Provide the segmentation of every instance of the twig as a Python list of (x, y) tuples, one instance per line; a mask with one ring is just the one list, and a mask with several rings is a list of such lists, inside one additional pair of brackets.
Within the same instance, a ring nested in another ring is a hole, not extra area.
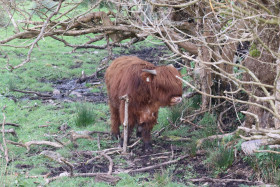
[(5, 126), (7, 125), (16, 127), (20, 127), (20, 125), (19, 124), (11, 123), (7, 123), (6, 121)]
[(259, 153), (269, 153), (280, 154), (280, 152), (279, 151), (267, 150), (254, 150), (254, 152)]
[(140, 142), (141, 138), (138, 138), (134, 143), (128, 146), (128, 148), (131, 148), (138, 144)]
[(106, 174), (111, 175), (112, 174), (113, 164), (113, 162), (110, 156), (109, 157), (106, 153), (102, 152), (101, 155), (108, 159), (110, 164), (108, 168), (109, 168), (108, 173)]
[[(47, 28), (48, 24), (53, 16), (57, 14), (61, 7), (61, 5), (63, 1), (64, 0), (59, 0), (59, 2), (56, 9), (45, 21), (42, 27), (40, 32), (37, 37), (31, 45), (29, 50), (28, 53), (26, 60), (20, 64), (11, 68), (13, 69), (11, 70), (16, 69), (22, 66), (30, 61), (31, 55), (32, 52), (34, 47), (44, 35), (45, 29)], [(19, 32), (18, 34), (20, 34)]]
[(93, 140), (93, 137), (90, 135), (95, 134), (109, 134), (109, 132), (95, 131), (70, 131), (69, 133), (70, 137), (70, 141), (75, 145), (78, 146), (76, 140), (79, 139), (84, 139)]
[(262, 185), (263, 183), (259, 181), (252, 181), (241, 179), (217, 179), (205, 177), (201, 177), (203, 178), (193, 179), (189, 179), (189, 181), (194, 182), (214, 182), (214, 183), (218, 182), (222, 183), (237, 182), (251, 184), (255, 184)]
[[(72, 177), (97, 177), (103, 181), (113, 183), (115, 183), (120, 180), (120, 178), (116, 176), (109, 175), (105, 173), (74, 173)], [(58, 176), (50, 178), (44, 179), (46, 180), (46, 184), (48, 184), (53, 181), (59, 179), (66, 177), (70, 177), (70, 174), (68, 173), (63, 173)]]
[(158, 153), (146, 155), (140, 156), (140, 158), (143, 158), (144, 156), (144, 158), (149, 156), (150, 157), (154, 157), (164, 155), (169, 155), (171, 153), (172, 155), (172, 152), (161, 152), (163, 153)]
[(27, 150), (28, 153), (30, 150), (30, 146), (33, 145), (46, 145), (58, 148), (62, 148), (64, 146), (55, 142), (45, 141), (30, 141), (25, 143), (21, 143), (8, 140), (6, 141), (11, 144), (16, 145), (23, 147), (25, 147)]
[(30, 94), (34, 94), (40, 97), (51, 97), (54, 95), (50, 94), (43, 94), (39, 92), (33, 91), (20, 90), (16, 89), (11, 89), (11, 91), (23, 93)]
[(167, 116), (167, 119), (170, 125), (176, 129), (178, 128)]
[(100, 142), (100, 137), (98, 133), (97, 136), (97, 144), (99, 151), (101, 149)]
[(197, 125), (190, 121), (191, 120), (185, 119), (181, 119), (183, 123), (184, 122), (189, 123), (190, 124), (197, 128), (202, 129), (204, 128), (202, 127)]
[(260, 126), (259, 123), (259, 119), (257, 115), (247, 111), (241, 111), (241, 113), (242, 113), (253, 116), (255, 118), (256, 128), (258, 131)]
[(221, 128), (225, 126), (222, 120), (224, 114), (228, 112), (234, 105), (231, 105), (230, 107), (225, 110), (221, 112), (218, 118), (218, 123), (217, 123), (219, 131), (222, 133), (224, 133), (224, 130)]
[(3, 112), (3, 116), (2, 129), (2, 135), (4, 152), (6, 163), (4, 171), (5, 174), (7, 171), (7, 167), (10, 161), (8, 153), (8, 150), (5, 137), (5, 131), (4, 127), (6, 118), (5, 114)]
[(3, 133), (9, 133), (16, 137), (17, 137), (16, 131), (13, 129), (4, 130), (6, 129), (3, 130), (5, 131), (1, 130), (0, 131), (1, 133), (5, 132)]
[(65, 159), (64, 158), (60, 160), (67, 165), (68, 167), (69, 165), (70, 171), (70, 176), (73, 177), (74, 175), (73, 170), (74, 166), (69, 162)]
[(141, 172), (142, 172), (158, 168), (166, 165), (173, 164), (189, 156), (188, 154), (183, 156), (182, 156), (174, 160), (169, 161), (157, 164), (157, 165), (150, 166), (142, 168), (131, 170), (126, 172), (130, 173)]
[(219, 139), (229, 136), (233, 135), (237, 132), (235, 131), (230, 133), (219, 135), (214, 135), (204, 138), (198, 140), (197, 143), (197, 147), (200, 147), (203, 143), (204, 141), (208, 140)]

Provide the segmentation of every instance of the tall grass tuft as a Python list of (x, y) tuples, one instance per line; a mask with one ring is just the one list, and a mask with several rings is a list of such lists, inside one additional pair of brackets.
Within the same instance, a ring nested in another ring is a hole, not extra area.
[(232, 165), (234, 160), (234, 152), (233, 148), (227, 148), (223, 146), (219, 146), (217, 150), (215, 151), (210, 153), (209, 160), (208, 158), (207, 162), (219, 169), (226, 169)]
[(94, 111), (93, 107), (88, 104), (84, 103), (81, 103), (76, 105), (76, 110), (77, 112), (74, 121), (75, 125), (80, 127), (82, 126), (93, 125), (91, 124), (95, 123), (96, 115)]

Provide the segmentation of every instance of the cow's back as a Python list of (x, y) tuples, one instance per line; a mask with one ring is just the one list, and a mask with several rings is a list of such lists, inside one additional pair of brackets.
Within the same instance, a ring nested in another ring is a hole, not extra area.
[(123, 56), (114, 60), (108, 68), (105, 75), (105, 78), (109, 99), (112, 105), (119, 105), (119, 97), (124, 96), (122, 95), (128, 94), (132, 100), (139, 98), (139, 92), (143, 97), (148, 92), (148, 88), (143, 83), (141, 79), (141, 75), (142, 69), (150, 69), (154, 67), (154, 65), (146, 61), (142, 60), (137, 57), (133, 56)]

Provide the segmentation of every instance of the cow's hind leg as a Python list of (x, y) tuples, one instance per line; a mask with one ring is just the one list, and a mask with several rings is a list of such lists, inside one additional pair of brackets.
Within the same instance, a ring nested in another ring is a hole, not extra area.
[(120, 137), (120, 130), (119, 128), (121, 124), (119, 113), (119, 109), (114, 107), (110, 105), (111, 117), (111, 130), (112, 138), (115, 139), (119, 139)]

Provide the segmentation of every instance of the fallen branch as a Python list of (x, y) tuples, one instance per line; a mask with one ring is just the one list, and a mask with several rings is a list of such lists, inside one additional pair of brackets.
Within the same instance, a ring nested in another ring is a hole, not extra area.
[(189, 141), (192, 139), (190, 138), (185, 137), (173, 136), (160, 136), (159, 138), (165, 139), (163, 140), (166, 141)]
[(16, 137), (17, 137), (16, 131), (13, 129), (7, 129), (9, 130), (4, 129), (4, 131), (2, 130), (0, 130), (1, 133), (5, 132), (3, 133), (9, 133)]
[(43, 151), (39, 154), (42, 155), (43, 155), (48, 158), (61, 164), (63, 163), (67, 165), (70, 169), (70, 176), (73, 176), (73, 172), (74, 166), (63, 157), (58, 153), (57, 152), (49, 151)]
[(113, 165), (113, 161), (110, 156), (109, 157), (106, 153), (102, 152), (101, 155), (108, 159), (110, 164), (109, 165), (108, 173), (106, 174), (111, 175), (112, 173)]
[(109, 132), (95, 131), (71, 131), (69, 133), (70, 137), (70, 141), (75, 145), (78, 146), (76, 140), (79, 139), (84, 139), (93, 140), (93, 137), (90, 135), (95, 134), (110, 134)]
[(197, 148), (198, 148), (202, 145), (204, 141), (208, 140), (221, 139), (225, 137), (231, 136), (235, 134), (237, 132), (235, 131), (230, 133), (219, 135), (214, 135), (204, 138), (198, 140), (197, 143)]
[(105, 173), (74, 173), (73, 176), (70, 176), (70, 174), (66, 172), (67, 173), (62, 173), (58, 176), (50, 178), (44, 179), (46, 180), (46, 184), (48, 184), (53, 181), (59, 179), (66, 177), (94, 177), (99, 181), (111, 183), (115, 184), (116, 183), (120, 180), (120, 177), (116, 176), (109, 175)]
[(50, 94), (44, 94), (39, 92), (33, 91), (20, 90), (16, 89), (11, 89), (11, 91), (23, 93), (28, 94), (34, 94), (40, 97), (51, 97), (54, 95)]
[(20, 127), (20, 125), (13, 123), (7, 123), (7, 122), (3, 125), (7, 126), (6, 125), (17, 127)]
[(269, 153), (280, 154), (280, 152), (279, 151), (267, 150), (254, 150), (254, 152), (259, 153)]
[(30, 150), (30, 146), (33, 145), (46, 145), (51, 146), (57, 148), (61, 148), (64, 146), (60, 144), (55, 142), (45, 141), (30, 141), (25, 143), (21, 143), (8, 140), (6, 141), (11, 144), (16, 145), (23, 147), (25, 147), (27, 150), (28, 153)]
[(261, 185), (265, 184), (259, 181), (252, 181), (241, 179), (217, 179), (205, 177), (202, 178), (194, 179), (189, 179), (189, 181), (194, 182), (209, 182), (218, 183), (216, 182), (222, 183), (237, 182), (241, 183), (245, 183), (255, 185), (253, 184), (257, 185)]
[(143, 172), (158, 168), (160, 168), (160, 167), (168, 165), (173, 164), (189, 156), (188, 154), (183, 156), (182, 156), (174, 160), (169, 161), (157, 164), (157, 165), (150, 166), (142, 168), (131, 170), (124, 172), (127, 173), (125, 172), (129, 173), (142, 172)]

